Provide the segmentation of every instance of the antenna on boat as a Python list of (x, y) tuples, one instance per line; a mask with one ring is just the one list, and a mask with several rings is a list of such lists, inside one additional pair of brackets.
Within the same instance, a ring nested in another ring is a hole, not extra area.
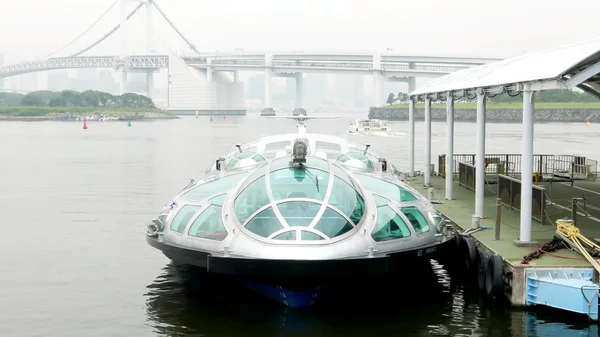
[(364, 149), (363, 155), (367, 155), (366, 154), (371, 145), (368, 143), (365, 145), (365, 151)]
[(297, 121), (297, 124), (296, 124), (298, 131), (299, 134), (303, 134), (306, 133), (306, 124), (307, 120), (314, 119), (336, 119), (341, 117), (339, 116), (308, 116), (302, 113), (295, 116), (265, 116), (266, 118), (277, 119), (293, 119)]
[(236, 144), (235, 146), (237, 147), (240, 153), (242, 152), (241, 145), (242, 144)]

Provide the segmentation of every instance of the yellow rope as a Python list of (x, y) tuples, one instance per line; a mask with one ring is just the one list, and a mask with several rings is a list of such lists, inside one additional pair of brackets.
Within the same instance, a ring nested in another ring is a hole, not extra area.
[(600, 250), (600, 246), (595, 243), (582, 235), (577, 227), (575, 227), (575, 223), (571, 220), (556, 220), (557, 228), (557, 232), (566, 238), (568, 238), (579, 251), (579, 252), (600, 274), (600, 264), (589, 254), (587, 250), (582, 243), (583, 242), (588, 246), (593, 249)]

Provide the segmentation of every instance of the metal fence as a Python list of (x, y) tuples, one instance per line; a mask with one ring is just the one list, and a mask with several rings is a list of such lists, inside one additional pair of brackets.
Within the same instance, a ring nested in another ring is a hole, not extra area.
[[(533, 159), (534, 171), (544, 178), (558, 178), (574, 180), (596, 180), (598, 176), (598, 161), (581, 156), (575, 155), (560, 155), (536, 154)], [(499, 173), (508, 176), (516, 176), (521, 175), (521, 154), (485, 154), (485, 174), (495, 175)], [(454, 170), (453, 169), (454, 180), (459, 179), (459, 163), (475, 165), (475, 154), (454, 154), (453, 158)], [(438, 175), (446, 177), (446, 154), (438, 155)]]

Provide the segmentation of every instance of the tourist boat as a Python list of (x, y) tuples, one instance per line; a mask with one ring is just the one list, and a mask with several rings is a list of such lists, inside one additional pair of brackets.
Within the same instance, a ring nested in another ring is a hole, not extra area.
[(361, 145), (344, 137), (307, 133), (306, 120), (324, 117), (299, 115), (278, 117), (297, 120), (297, 132), (264, 137), (246, 144), (238, 144), (207, 168), (205, 177), (188, 185), (147, 225), (146, 241), (176, 263), (201, 267), (208, 275), (231, 277), (258, 292), (291, 307), (305, 307), (311, 305), (326, 289), (339, 288), (343, 283), (355, 289), (366, 286), (365, 280), (375, 281), (381, 287), (381, 280), (389, 276), (405, 279), (418, 279), (417, 266), (427, 266), (431, 272), (431, 259), (443, 262), (457, 247), (455, 233), (427, 199), (408, 184), (398, 169), (367, 145)]
[(391, 132), (391, 128), (388, 126), (386, 121), (375, 119), (357, 119), (350, 123), (348, 132), (353, 133), (362, 133), (383, 132)]

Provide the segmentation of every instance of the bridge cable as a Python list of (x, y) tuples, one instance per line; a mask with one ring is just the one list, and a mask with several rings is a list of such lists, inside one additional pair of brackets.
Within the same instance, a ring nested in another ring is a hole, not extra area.
[(98, 19), (81, 34), (74, 39), (66, 45), (59, 49), (49, 54), (48, 54), (43, 57), (45, 59), (52, 55), (57, 53), (65, 49), (70, 46), (87, 33), (101, 21), (110, 11), (118, 2), (120, 0), (115, 0), (115, 1)]
[[(75, 57), (91, 49), (109, 37), (116, 31), (120, 28), (120, 24), (117, 24), (111, 31), (106, 34), (101, 38), (86, 48), (76, 53), (70, 55), (67, 57)], [(144, 4), (142, 1), (126, 18), (126, 20), (129, 20)]]
[(183, 34), (174, 24), (166, 15), (160, 8), (157, 3), (156, 0), (152, 0), (152, 2), (156, 8), (162, 16), (170, 25), (177, 33), (188, 45), (192, 50), (198, 54), (202, 54), (196, 49), (196, 46), (186, 38)]

